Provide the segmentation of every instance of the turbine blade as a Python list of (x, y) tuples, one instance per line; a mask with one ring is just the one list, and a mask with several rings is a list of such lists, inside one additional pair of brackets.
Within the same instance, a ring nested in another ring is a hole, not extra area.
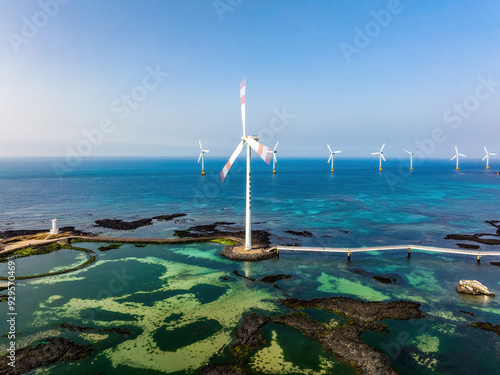
[(208, 153), (211, 151), (207, 150), (202, 150), (203, 153)]
[(246, 132), (245, 113), (245, 107), (246, 87), (246, 78), (241, 81), (240, 86), (240, 95), (241, 111), (243, 130), (243, 136), (246, 137)]
[(328, 143), (327, 146), (330, 152), (332, 153), (332, 151)]
[(229, 171), (229, 170), (236, 159), (241, 152), (243, 148), (245, 142), (242, 140), (233, 153), (223, 168), (220, 174), (222, 182), (224, 181)]
[(336, 154), (341, 153), (341, 150), (336, 150), (338, 151), (334, 151), (333, 154)]
[(487, 157), (488, 159), (489, 154), (488, 154), (484, 156), (482, 160), (483, 162)]
[(487, 155), (488, 153), (488, 152), (486, 148), (487, 147), (483, 147), (486, 153)]
[(256, 153), (268, 164), (270, 163), (271, 158), (273, 154), (273, 151), (268, 147), (256, 141), (255, 139), (248, 137), (249, 138), (245, 138), (245, 140)]
[(274, 151), (276, 151), (277, 147), (278, 147), (279, 141), (278, 141), (275, 146), (273, 150)]
[(330, 154), (330, 156), (327, 162), (328, 164), (330, 162), (333, 157), (333, 154)]
[(382, 152), (386, 144), (384, 143), (381, 148), (380, 152)]
[(200, 150), (203, 152), (201, 141), (200, 139), (199, 142)]
[(421, 149), (417, 148), (412, 154), (414, 154)]
[(373, 152), (375, 153), (371, 153), (371, 155), (378, 155), (381, 153), (379, 152)]
[(386, 161), (385, 157), (384, 156), (382, 152), (381, 154), (380, 154), (383, 160)]
[(277, 157), (275, 153), (273, 153), (274, 162), (277, 163)]
[(405, 152), (411, 155), (412, 153), (405, 149), (404, 150)]
[(197, 163), (199, 163), (203, 154), (204, 153), (200, 153)]
[(497, 156), (497, 153), (489, 153), (490, 156)]
[(449, 160), (453, 160), (458, 157), (458, 154), (457, 154), (454, 156)]
[(457, 146), (455, 146), (456, 154), (458, 154), (458, 150)]
[(457, 154), (463, 157), (468, 157), (464, 154)]

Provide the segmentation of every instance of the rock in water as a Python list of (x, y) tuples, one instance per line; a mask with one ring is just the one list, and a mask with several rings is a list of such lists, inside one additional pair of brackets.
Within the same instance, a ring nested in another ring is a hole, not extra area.
[(461, 293), (471, 294), (475, 295), (482, 294), (491, 296), (495, 296), (495, 293), (491, 292), (483, 285), (479, 282), (475, 280), (460, 280), (458, 285), (456, 286), (456, 290)]

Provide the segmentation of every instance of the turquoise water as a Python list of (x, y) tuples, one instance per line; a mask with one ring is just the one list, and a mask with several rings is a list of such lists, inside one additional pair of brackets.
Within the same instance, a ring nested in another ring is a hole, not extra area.
[[(77, 244), (98, 253), (98, 261), (81, 270), (62, 275), (18, 282), (17, 296), (19, 347), (48, 336), (63, 335), (81, 343), (94, 343), (95, 355), (78, 363), (57, 364), (39, 373), (57, 374), (98, 372), (113, 374), (193, 373), (207, 361), (222, 362), (229, 358), (226, 349), (232, 339), (232, 331), (250, 310), (273, 314), (290, 312), (275, 301), (290, 297), (306, 299), (327, 296), (344, 296), (371, 301), (409, 300), (419, 302), (428, 317), (417, 321), (384, 321), (389, 330), (388, 334), (365, 332), (361, 338), (385, 354), (393, 367), (402, 373), (497, 374), (500, 340), (496, 334), (469, 327), (476, 320), (500, 325), (500, 305), (495, 298), (460, 295), (453, 289), (460, 279), (477, 279), (494, 291), (500, 293), (499, 269), (485, 256), (479, 266), (473, 257), (412, 252), (411, 259), (403, 252), (353, 254), (350, 263), (343, 254), (312, 254), (282, 253), (279, 259), (257, 263), (233, 262), (219, 256), (222, 245), (213, 243), (182, 245), (150, 245), (140, 248), (125, 243), (120, 249), (101, 252), (98, 243)], [(254, 227), (271, 231), (273, 244), (300, 243), (316, 246), (368, 246), (377, 244), (414, 243), (454, 247), (456, 242), (442, 239), (449, 233), (494, 233), (496, 229), (483, 222), (499, 218), (500, 177), (483, 171), (478, 161), (467, 161), (458, 173), (448, 161), (427, 161), (410, 174), (397, 172), (401, 162), (388, 162), (380, 175), (376, 160), (338, 160), (332, 176), (325, 159), (280, 160), (277, 175), (255, 158), (252, 194)], [(98, 231), (92, 221), (103, 218), (135, 219), (179, 212), (188, 213), (188, 223), (161, 222), (129, 232), (101, 231), (113, 235), (143, 237), (171, 236), (175, 229), (218, 221), (235, 222), (234, 229), (243, 228), (244, 208), (244, 184), (243, 161), (237, 162), (232, 178), (221, 186), (216, 180), (222, 160), (207, 160), (207, 177), (198, 176), (198, 166), (191, 160), (146, 159), (142, 160), (89, 160), (60, 180), (51, 169), (51, 161), (0, 161), (0, 229), (48, 228), (50, 218), (57, 217), (60, 225), (75, 225), (80, 229)], [(246, 358), (245, 371), (257, 374), (353, 373), (351, 369), (289, 327), (270, 326), (265, 329), (266, 345)], [(43, 272), (83, 262), (82, 253), (66, 250), (16, 261), (19, 274)], [(276, 282), (278, 287), (234, 276), (234, 269), (251, 278), (284, 273), (294, 278)], [(387, 285), (352, 271), (358, 269), (377, 274), (399, 274), (400, 283)], [(305, 311), (324, 324), (341, 325), (345, 320), (323, 312)], [(58, 327), (62, 322), (94, 327), (91, 333), (69, 332)], [(287, 229), (312, 231), (313, 237), (303, 238), (284, 233)], [(101, 330), (112, 326), (131, 330), (130, 337)], [(403, 178), (396, 184), (389, 184), (386, 176)], [(5, 352), (6, 338), (0, 338), (1, 352)], [(498, 247), (481, 245), (481, 249), (498, 251)], [(6, 275), (6, 264), (0, 264), (0, 274)], [(0, 329), (7, 328), (2, 318)], [(0, 304), (2, 314), (7, 305)]]

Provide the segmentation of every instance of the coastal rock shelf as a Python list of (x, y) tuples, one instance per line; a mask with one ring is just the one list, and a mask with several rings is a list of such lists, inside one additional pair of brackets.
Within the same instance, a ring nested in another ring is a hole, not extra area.
[(348, 322), (340, 327), (328, 328), (312, 319), (303, 313), (299, 312), (278, 316), (266, 316), (255, 313), (249, 313), (235, 332), (236, 341), (229, 349), (231, 354), (240, 361), (251, 352), (264, 345), (264, 338), (261, 331), (262, 327), (271, 323), (283, 324), (297, 329), (305, 335), (317, 341), (328, 351), (343, 361), (350, 364), (363, 374), (383, 375), (388, 374), (398, 374), (395, 370), (389, 366), (383, 354), (367, 345), (360, 339), (360, 335), (365, 331), (385, 332), (387, 328), (376, 321), (387, 319), (409, 320), (423, 318), (424, 314), (419, 308), (421, 304), (405, 301), (398, 301), (386, 303), (378, 302), (367, 302), (341, 297), (332, 297), (309, 300), (289, 299), (281, 301), (282, 305), (294, 310), (309, 309), (323, 309), (348, 318)]

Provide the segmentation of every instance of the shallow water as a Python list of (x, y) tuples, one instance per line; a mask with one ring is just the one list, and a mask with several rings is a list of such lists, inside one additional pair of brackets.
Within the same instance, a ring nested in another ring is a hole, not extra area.
[[(364, 332), (362, 339), (385, 354), (393, 367), (406, 374), (499, 373), (500, 338), (495, 334), (468, 326), (473, 320), (500, 324), (500, 303), (494, 298), (456, 294), (455, 286), (460, 279), (477, 279), (492, 290), (500, 293), (500, 267), (491, 265), (487, 256), (478, 265), (474, 257), (413, 251), (410, 259), (405, 251), (353, 254), (349, 263), (344, 254), (281, 253), (279, 259), (255, 263), (233, 262), (218, 256), (223, 246), (215, 243), (179, 245), (149, 245), (140, 248), (128, 243), (115, 250), (100, 252), (98, 243), (78, 243), (98, 254), (97, 262), (76, 272), (19, 282), (16, 295), (18, 348), (48, 336), (63, 335), (81, 343), (94, 343), (95, 355), (78, 363), (54, 365), (37, 373), (58, 374), (100, 372), (107, 374), (193, 373), (217, 352), (216, 362), (228, 359), (226, 348), (231, 343), (233, 331), (246, 313), (256, 310), (270, 315), (289, 312), (275, 301), (289, 297), (308, 299), (329, 296), (343, 296), (373, 301), (409, 300), (419, 302), (427, 317), (416, 321), (384, 321), (389, 333)], [(499, 219), (500, 177), (483, 172), (476, 161), (468, 161), (458, 174), (446, 161), (429, 161), (410, 174), (398, 173), (399, 162), (388, 163), (382, 174), (377, 173), (375, 162), (338, 159), (333, 176), (324, 160), (282, 160), (275, 176), (255, 159), (252, 195), (254, 228), (271, 230), (274, 244), (299, 243), (315, 246), (362, 246), (415, 243), (452, 247), (458, 242), (442, 239), (449, 233), (496, 233), (484, 220)], [(223, 185), (216, 183), (221, 161), (207, 160), (208, 175), (202, 178), (192, 160), (148, 160), (89, 160), (60, 181), (50, 168), (50, 162), (6, 161), (0, 162), (0, 230), (50, 226), (49, 219), (57, 216), (60, 225), (71, 225), (95, 231), (93, 220), (105, 218), (135, 219), (186, 211), (188, 222), (161, 222), (129, 232), (102, 230), (104, 234), (140, 237), (170, 237), (176, 229), (219, 221), (236, 222), (228, 228), (242, 229), (244, 174), (236, 166), (232, 178)], [(291, 328), (272, 325), (263, 329), (268, 343), (247, 358), (245, 370), (250, 373), (351, 373), (351, 369)], [(21, 259), (16, 262), (18, 276), (46, 272), (83, 262), (83, 253), (64, 250), (55, 253)], [(278, 281), (275, 286), (234, 276), (234, 270), (254, 279), (277, 274), (291, 274), (293, 279)], [(323, 311), (304, 311), (325, 324), (343, 324), (345, 319)], [(353, 271), (357, 269), (380, 275), (397, 274), (400, 282), (388, 285)], [(96, 327), (96, 331), (81, 333), (61, 330), (61, 322)], [(129, 337), (98, 330), (113, 327), (128, 328), (133, 334)], [(284, 232), (310, 230), (314, 237), (298, 237)], [(405, 179), (396, 184), (388, 184), (387, 176)], [(5, 352), (7, 338), (1, 337), (1, 352)], [(498, 247), (481, 245), (482, 250), (498, 250)], [(0, 263), (0, 274), (5, 275), (7, 266)], [(6, 330), (6, 321), (0, 320), (0, 329)], [(6, 304), (0, 304), (1, 313), (5, 312)]]

